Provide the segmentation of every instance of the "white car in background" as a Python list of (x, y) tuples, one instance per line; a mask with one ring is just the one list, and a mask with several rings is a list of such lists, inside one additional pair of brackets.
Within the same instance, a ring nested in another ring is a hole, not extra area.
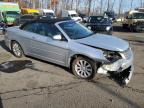
[(39, 12), (40, 10), (40, 15), (46, 16), (50, 16), (54, 18), (57, 18), (54, 11), (50, 9), (40, 9)]
[(73, 10), (62, 10), (62, 18), (64, 18), (68, 17), (75, 21), (82, 21), (82, 18), (78, 16), (77, 12)]

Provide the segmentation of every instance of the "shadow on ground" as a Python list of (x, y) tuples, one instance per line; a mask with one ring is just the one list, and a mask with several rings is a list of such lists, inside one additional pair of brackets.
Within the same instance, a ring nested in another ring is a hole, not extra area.
[[(12, 60), (14, 61), (9, 61), (1, 63), (0, 66), (0, 71), (6, 73), (13, 73), (18, 72), (25, 69), (29, 69), (37, 72), (41, 72), (45, 73), (54, 74), (59, 76), (61, 74), (52, 71), (50, 70), (44, 70), (37, 68), (31, 60)], [(107, 77), (112, 80), (113, 80), (119, 84), (120, 86), (124, 86), (123, 82), (123, 78), (124, 74), (121, 78), (120, 74), (119, 76), (117, 75), (113, 75), (113, 74)], [(67, 68), (60, 66), (50, 63), (50, 65), (53, 65), (59, 68), (61, 68), (65, 70), (67, 72), (71, 74), (72, 74), (71, 70)]]
[(9, 52), (10, 52), (10, 51), (6, 45), (5, 44), (4, 40), (0, 40), (0, 46), (5, 50)]
[[(14, 61), (9, 61), (1, 63), (0, 66), (0, 71), (6, 73), (13, 73), (18, 72), (25, 69), (29, 69), (37, 72), (40, 72), (52, 74), (59, 75), (59, 74), (54, 72), (50, 70), (43, 70), (36, 67), (34, 63), (30, 60), (12, 60)], [(48, 64), (56, 66), (56, 67), (64, 69), (65, 71), (71, 74), (72, 74), (71, 70), (67, 68), (57, 65), (44, 61), (40, 60), (42, 62), (48, 63)]]
[(23, 70), (27, 68), (31, 68), (33, 66), (32, 61), (28, 60), (16, 60), (12, 61), (8, 61), (0, 64), (0, 71), (7, 73), (12, 73), (17, 72), (21, 70)]

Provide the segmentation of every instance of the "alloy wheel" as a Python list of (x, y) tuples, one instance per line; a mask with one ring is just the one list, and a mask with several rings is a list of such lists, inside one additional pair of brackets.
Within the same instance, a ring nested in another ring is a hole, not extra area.
[(80, 60), (76, 62), (75, 66), (75, 70), (78, 75), (83, 78), (87, 78), (91, 76), (93, 71), (91, 64), (84, 60)]
[(23, 52), (20, 45), (16, 42), (13, 42), (12, 45), (12, 50), (15, 56), (18, 57), (22, 57), (23, 53)]

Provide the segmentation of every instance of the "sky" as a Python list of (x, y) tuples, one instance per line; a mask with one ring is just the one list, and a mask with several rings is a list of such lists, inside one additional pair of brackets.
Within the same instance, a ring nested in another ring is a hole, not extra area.
[[(132, 0), (123, 0), (122, 5), (121, 12), (123, 13), (129, 11), (131, 8), (131, 2)], [(133, 0), (132, 10), (133, 9), (137, 8), (141, 6), (141, 0)], [(100, 7), (100, 1), (102, 0), (97, 0), (97, 2), (92, 3), (92, 9), (91, 7), (92, 11), (94, 6), (94, 9), (96, 7), (99, 11)], [(114, 6), (113, 11), (114, 9), (114, 12), (118, 13), (119, 7), (119, 1), (121, 0), (116, 0)], [(107, 9), (108, 4), (108, 0), (104, 0), (103, 1), (103, 11), (106, 11)], [(113, 2), (115, 0), (109, 0), (109, 1)], [(84, 7), (85, 7), (83, 3), (81, 6)], [(144, 0), (143, 0), (143, 4), (144, 2)]]
[[(123, 12), (128, 11), (129, 11), (131, 7), (131, 0), (123, 0), (122, 7), (122, 12), (125, 11)], [(134, 9), (140, 7), (140, 0), (133, 0), (133, 4), (132, 9)], [(114, 8), (115, 11), (118, 11), (119, 4), (118, 6), (119, 3), (119, 0), (116, 0)]]

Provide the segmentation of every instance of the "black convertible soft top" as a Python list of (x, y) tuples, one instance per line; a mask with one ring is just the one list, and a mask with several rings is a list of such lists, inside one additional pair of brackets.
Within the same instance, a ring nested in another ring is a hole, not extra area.
[(70, 21), (72, 19), (68, 18), (58, 18), (56, 19), (38, 19), (30, 21), (27, 22), (21, 25), (20, 28), (21, 29), (28, 24), (33, 23), (39, 23), (37, 22), (42, 23), (53, 23), (54, 24), (58, 22), (65, 21)]

